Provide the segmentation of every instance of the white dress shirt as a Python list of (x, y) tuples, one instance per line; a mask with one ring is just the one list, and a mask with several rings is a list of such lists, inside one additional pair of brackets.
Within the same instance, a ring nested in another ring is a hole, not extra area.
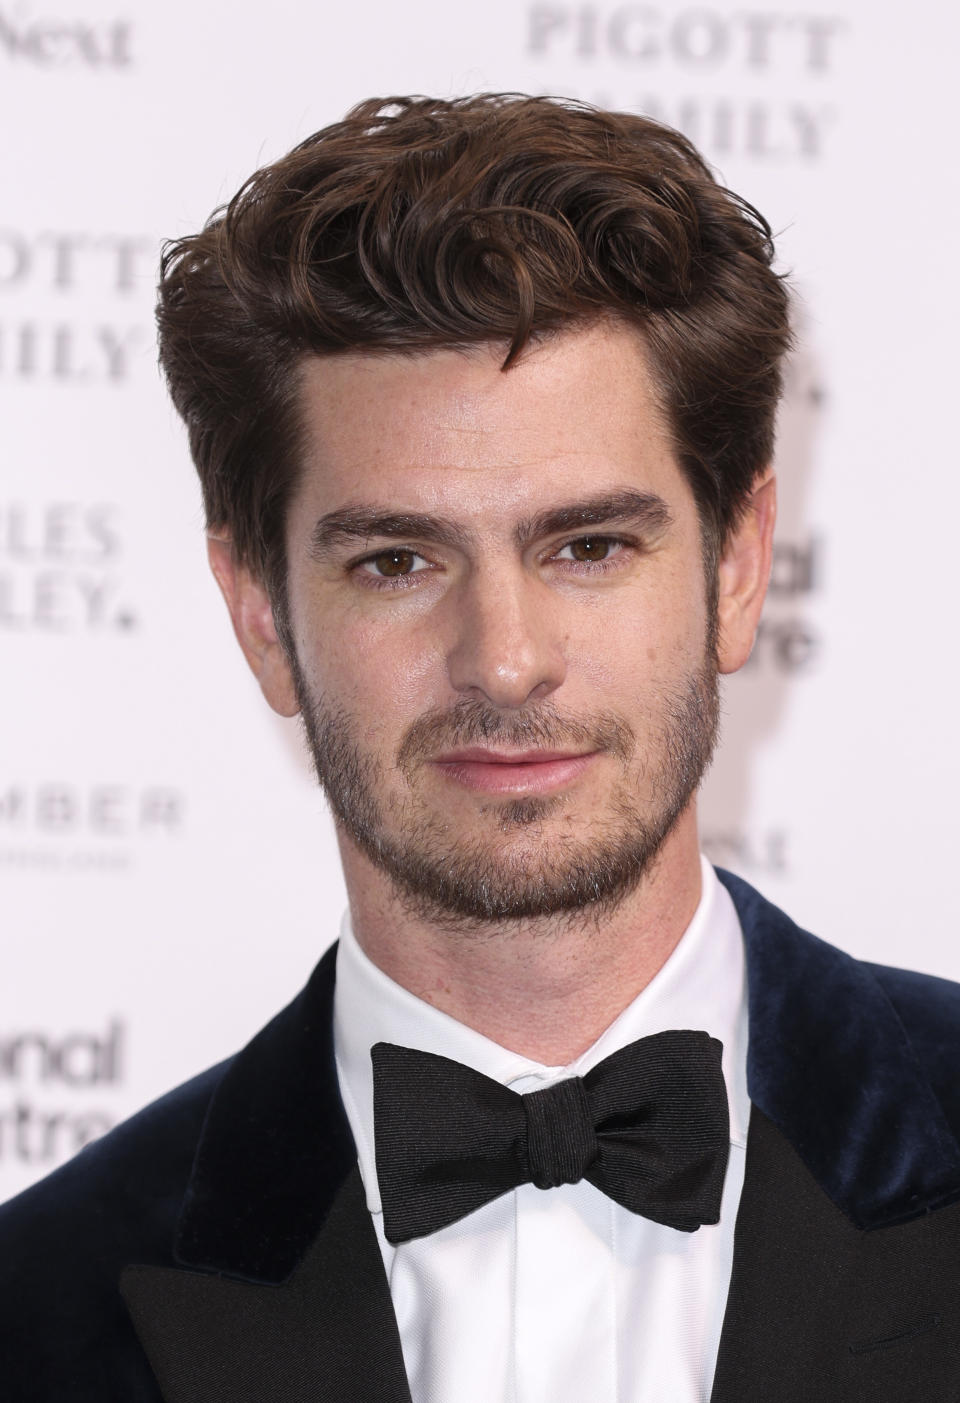
[[(345, 916), (338, 955), (333, 1029), (339, 1081), (394, 1304), (413, 1403), (708, 1403), (731, 1271), (734, 1223), (743, 1182), (747, 1122), (745, 981), (742, 933), (733, 903), (704, 858), (702, 898), (681, 941), (657, 975), (584, 1054), (565, 1067), (547, 1067), (507, 1050), (401, 988), (364, 956)], [(632, 1214), (585, 1181), (544, 1191), (526, 1184), (432, 1235), (394, 1247), (385, 1240), (375, 1161), (370, 1047), (382, 1040), (452, 1058), (521, 1093), (585, 1072), (635, 1039), (671, 1028), (703, 1029), (723, 1042), (722, 1066), (729, 1098), (731, 1148), (719, 1223), (687, 1234)]]

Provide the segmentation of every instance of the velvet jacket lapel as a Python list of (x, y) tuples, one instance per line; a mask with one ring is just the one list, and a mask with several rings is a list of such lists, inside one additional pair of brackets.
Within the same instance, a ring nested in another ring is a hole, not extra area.
[(235, 1058), (213, 1098), (200, 1141), (173, 1252), (182, 1269), (130, 1266), (121, 1277), (121, 1291), (166, 1403), (411, 1403), (397, 1329), (381, 1256), (363, 1194), (354, 1145), (338, 1091), (333, 1046), (332, 1011), (336, 950), (331, 949), (320, 963), (304, 992)]
[[(916, 977), (866, 966), (800, 930), (746, 884), (721, 872), (738, 908), (746, 942), (750, 1032), (748, 1083), (752, 1107), (744, 1188), (737, 1221), (733, 1271), (711, 1403), (804, 1403), (825, 1398), (832, 1403), (955, 1403), (960, 1394), (960, 1166), (956, 1074), (943, 1103), (931, 1084), (932, 1066), (921, 1061), (892, 999)], [(925, 986), (923, 997), (929, 1018), (934, 990)]]
[[(806, 1403), (820, 1397), (835, 1403), (956, 1403), (960, 1381), (960, 1286), (955, 1265), (960, 1256), (960, 1160), (960, 1089), (955, 1076), (937, 1081), (929, 1056), (919, 1059), (880, 972), (803, 933), (744, 883), (721, 873), (737, 905), (745, 935), (750, 1007), (749, 1089), (753, 1105), (732, 1281), (711, 1403)], [(410, 1403), (385, 1273), (359, 1182), (354, 1148), (337, 1087), (331, 1027), (335, 953), (325, 955), (303, 994), (235, 1058), (214, 1096), (196, 1158), (174, 1249), (179, 1268), (130, 1267), (121, 1288), (166, 1403)]]

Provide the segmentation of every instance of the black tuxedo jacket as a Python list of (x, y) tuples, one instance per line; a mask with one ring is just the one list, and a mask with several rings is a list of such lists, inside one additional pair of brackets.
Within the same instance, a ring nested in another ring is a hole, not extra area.
[[(0, 1211), (0, 1397), (4, 1403), (375, 1403), (410, 1403), (396, 1324), (336, 1079), (332, 1038), (333, 950), (322, 959), (305, 991), (236, 1056), (150, 1106)], [(752, 1108), (732, 1277), (711, 1403), (959, 1403), (960, 1386), (960, 985), (858, 962), (800, 930), (743, 882), (721, 873), (737, 905), (746, 940), (750, 1025), (748, 1079)]]

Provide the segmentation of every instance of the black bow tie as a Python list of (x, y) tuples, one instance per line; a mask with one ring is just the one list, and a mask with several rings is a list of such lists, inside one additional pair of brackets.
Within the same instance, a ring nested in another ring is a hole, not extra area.
[(729, 1123), (720, 1042), (699, 1031), (667, 1031), (639, 1040), (608, 1057), (586, 1074), (522, 1095), (450, 1059), (385, 1043), (372, 1047), (376, 1158), (386, 1237), (394, 1245), (439, 1230), (523, 1183), (532, 1183), (542, 1190), (585, 1179), (628, 1210), (685, 1232), (718, 1221), (729, 1143)]

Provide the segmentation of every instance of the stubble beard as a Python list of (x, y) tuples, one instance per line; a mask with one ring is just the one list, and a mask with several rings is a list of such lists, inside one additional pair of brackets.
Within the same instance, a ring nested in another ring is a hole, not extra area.
[[(638, 760), (636, 736), (626, 719), (609, 711), (578, 718), (564, 715), (548, 701), (507, 713), (478, 700), (462, 699), (448, 710), (427, 712), (408, 728), (394, 762), (406, 792), (385, 804), (383, 763), (363, 747), (354, 718), (311, 693), (296, 662), (294, 668), (302, 720), (318, 777), (341, 831), (387, 876), (405, 908), (430, 921), (489, 929), (492, 925), (614, 909), (643, 879), (693, 796), (711, 760), (718, 732), (719, 694), (715, 651), (708, 646), (703, 664), (658, 701), (657, 714)], [(612, 786), (605, 812), (585, 826), (564, 794), (499, 800), (483, 805), (484, 832), (464, 838), (415, 792), (417, 770), (443, 751), (484, 742), (520, 751), (529, 748), (599, 750), (621, 763), (621, 780)]]

